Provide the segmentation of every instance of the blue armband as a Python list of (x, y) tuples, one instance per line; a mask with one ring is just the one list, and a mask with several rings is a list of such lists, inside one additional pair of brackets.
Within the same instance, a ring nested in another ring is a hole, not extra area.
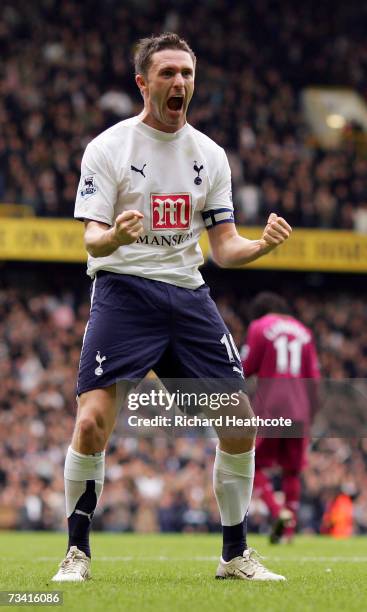
[(205, 225), (208, 230), (218, 224), (227, 223), (234, 223), (234, 213), (232, 209), (224, 208), (219, 208), (214, 210), (204, 211), (202, 214), (203, 220)]

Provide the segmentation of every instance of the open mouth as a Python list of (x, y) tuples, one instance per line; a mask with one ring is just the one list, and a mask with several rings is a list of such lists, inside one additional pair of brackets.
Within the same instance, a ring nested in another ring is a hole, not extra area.
[(184, 100), (183, 96), (171, 96), (167, 101), (167, 105), (169, 109), (174, 111), (178, 111), (182, 109)]

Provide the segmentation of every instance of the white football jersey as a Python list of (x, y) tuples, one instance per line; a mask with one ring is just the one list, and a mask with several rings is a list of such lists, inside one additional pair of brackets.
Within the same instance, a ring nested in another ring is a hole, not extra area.
[(204, 261), (198, 241), (202, 230), (218, 223), (233, 222), (233, 212), (230, 169), (224, 150), (206, 136), (188, 124), (175, 133), (165, 133), (149, 127), (137, 116), (121, 122), (106, 130), (89, 143), (84, 153), (74, 215), (77, 219), (89, 219), (113, 225), (117, 216), (124, 211), (135, 209), (143, 213), (144, 232), (135, 243), (120, 247), (109, 256), (96, 258), (88, 256), (88, 273), (92, 278), (97, 270), (102, 269), (118, 273), (135, 275), (194, 289), (204, 283), (198, 268)]

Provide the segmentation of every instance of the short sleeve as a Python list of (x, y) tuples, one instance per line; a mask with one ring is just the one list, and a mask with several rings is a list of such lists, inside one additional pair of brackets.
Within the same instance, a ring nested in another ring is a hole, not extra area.
[(114, 220), (115, 205), (117, 197), (117, 182), (114, 176), (113, 169), (102, 149), (91, 142), (87, 147), (83, 156), (81, 166), (81, 175), (75, 203), (74, 217), (81, 220), (90, 219), (112, 225)]
[(227, 157), (223, 149), (221, 149), (218, 156), (217, 167), (214, 181), (207, 196), (205, 205), (202, 214), (205, 225), (208, 229), (220, 223), (234, 222), (231, 181), (231, 172)]

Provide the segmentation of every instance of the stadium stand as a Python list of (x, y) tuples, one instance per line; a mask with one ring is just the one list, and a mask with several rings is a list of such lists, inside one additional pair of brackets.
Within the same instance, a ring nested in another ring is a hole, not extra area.
[(170, 28), (175, 29), (193, 44), (199, 59), (197, 89), (190, 114), (190, 122), (229, 150), (234, 184), (234, 199), (238, 223), (262, 224), (271, 210), (284, 215), (296, 226), (367, 230), (367, 195), (365, 147), (358, 131), (358, 143), (353, 138), (354, 126), (346, 126), (344, 143), (339, 150), (326, 151), (318, 147), (304, 122), (300, 102), (302, 88), (309, 85), (350, 86), (366, 96), (366, 54), (361, 14), (367, 10), (356, 3), (341, 5), (330, 1), (299, 3), (264, 0), (249, 3), (205, 2), (159, 0), (154, 6), (147, 2), (108, 2), (108, 10), (99, 2), (78, 3), (69, 0), (60, 5), (54, 0), (24, 6), (18, 0), (0, 7), (0, 44), (3, 66), (0, 76), (2, 135), (0, 139), (0, 202), (31, 206), (36, 214), (49, 217), (71, 217), (79, 174), (81, 153), (90, 139), (113, 123), (141, 110), (139, 95), (131, 74), (130, 58), (133, 44), (139, 37)]
[[(27, 289), (2, 288), (0, 295), (0, 527), (15, 527), (19, 529), (64, 529), (63, 470), (64, 455), (72, 431), (75, 406), (75, 379), (81, 342), (90, 306), (71, 290), (51, 293)], [(95, 529), (127, 531), (215, 531), (220, 529), (219, 519), (211, 491), (211, 462), (214, 458), (215, 440), (180, 438), (173, 443), (162, 438), (148, 440), (121, 437), (117, 427), (108, 453), (106, 485), (96, 519)], [(367, 532), (366, 477), (367, 446), (366, 439), (350, 441), (333, 438), (313, 440), (308, 466), (303, 474), (303, 494), (300, 517), (300, 529), (304, 532), (319, 532), (323, 515), (331, 497), (340, 486), (353, 500), (356, 533)], [(338, 297), (321, 293), (312, 299), (306, 296), (295, 301), (295, 311), (303, 321), (315, 329), (323, 376), (335, 379), (367, 376), (367, 336), (359, 331), (367, 328), (367, 311), (361, 297)], [(220, 309), (238, 342), (242, 342), (246, 327), (246, 300), (237, 303), (230, 294), (226, 293), (217, 300)], [(268, 518), (264, 504), (254, 497), (250, 511), (250, 528), (260, 532), (266, 531)]]
[[(232, 169), (236, 220), (246, 225), (262, 224), (271, 209), (299, 227), (352, 229), (367, 232), (367, 168), (365, 139), (353, 125), (346, 128), (342, 145), (338, 150), (321, 150), (308, 128), (301, 111), (300, 94), (306, 85), (348, 86), (367, 96), (367, 55), (364, 24), (367, 8), (360, 3), (306, 2), (259, 0), (247, 3), (205, 0), (145, 1), (90, 0), (86, 2), (46, 0), (25, 4), (17, 0), (0, 4), (0, 126), (0, 222), (4, 215), (72, 218), (82, 150), (96, 134), (117, 121), (140, 111), (142, 105), (131, 74), (130, 58), (133, 44), (139, 37), (172, 28), (188, 39), (199, 57), (196, 93), (188, 119), (227, 149)], [(48, 289), (37, 290), (21, 276), (12, 284), (0, 284), (0, 528), (64, 530), (63, 461), (74, 422), (76, 373), (89, 304), (68, 284), (67, 276), (61, 284), (50, 273)], [(210, 463), (214, 458), (214, 440), (178, 441), (123, 439), (115, 432), (107, 459), (107, 479), (93, 528), (114, 531), (220, 531), (220, 522), (212, 492)], [(325, 293), (318, 287), (304, 295), (301, 283), (293, 302), (297, 316), (316, 333), (323, 377), (330, 379), (364, 378), (367, 374), (367, 314), (364, 297), (340, 289)], [(314, 439), (303, 479), (303, 494), (299, 524), (302, 532), (319, 533), (325, 512), (340, 489), (353, 500), (354, 533), (367, 533), (367, 440)], [(218, 305), (238, 344), (243, 342), (247, 321), (247, 303), (224, 291), (217, 296)], [(264, 532), (269, 520), (262, 502), (254, 497), (250, 512), (250, 529)]]

